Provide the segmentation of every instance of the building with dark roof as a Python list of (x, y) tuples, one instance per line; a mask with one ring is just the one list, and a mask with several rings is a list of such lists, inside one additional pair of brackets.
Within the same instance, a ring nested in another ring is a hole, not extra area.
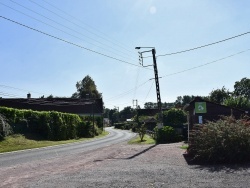
[(245, 115), (248, 115), (248, 111), (243, 110), (219, 104), (206, 100), (205, 100), (200, 97), (197, 97), (184, 107), (184, 109), (187, 113), (188, 123), (191, 130), (194, 124), (202, 124), (207, 122), (208, 121), (215, 121), (221, 118), (221, 116), (234, 116), (237, 120)]
[(27, 99), (21, 98), (0, 98), (0, 106), (3, 107), (7, 107), (19, 109), (28, 109), (38, 111), (56, 111), (66, 113), (71, 113), (81, 115), (90, 115), (101, 116), (103, 113), (103, 103), (102, 98), (96, 99), (84, 99), (62, 98), (30, 98), (28, 97)]

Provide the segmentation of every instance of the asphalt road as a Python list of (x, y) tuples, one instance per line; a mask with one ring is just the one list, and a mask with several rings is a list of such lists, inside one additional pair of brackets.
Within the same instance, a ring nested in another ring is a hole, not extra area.
[(17, 165), (34, 161), (47, 159), (59, 157), (62, 157), (70, 155), (74, 155), (81, 152), (94, 150), (100, 148), (104, 147), (123, 142), (132, 138), (135, 134), (128, 131), (124, 131), (116, 130), (110, 127), (106, 128), (106, 129), (110, 134), (105, 137), (85, 142), (79, 142), (68, 144), (54, 146), (42, 148), (25, 150), (13, 152), (4, 153), (0, 154), (0, 168), (3, 167), (9, 167)]

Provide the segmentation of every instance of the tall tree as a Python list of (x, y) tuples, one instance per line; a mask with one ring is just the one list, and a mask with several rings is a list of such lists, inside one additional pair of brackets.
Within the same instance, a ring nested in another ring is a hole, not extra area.
[(236, 81), (234, 87), (234, 95), (237, 96), (245, 97), (249, 99), (250, 101), (250, 79), (249, 79), (245, 77), (246, 78), (242, 78), (240, 81)]
[(136, 110), (131, 107), (132, 106), (128, 106), (126, 107), (122, 110), (119, 112), (120, 120), (125, 121), (127, 119), (132, 117), (136, 115)]
[(157, 108), (157, 104), (152, 102), (147, 102), (144, 104), (144, 108), (147, 109), (152, 109)]
[(182, 96), (184, 97), (180, 96), (178, 96), (174, 104), (176, 108), (177, 107), (182, 107), (189, 103), (190, 102), (196, 97), (192, 95), (191, 96), (187, 95)]
[(86, 97), (95, 98), (100, 98), (101, 96), (101, 95), (98, 91), (94, 81), (93, 80), (89, 75), (86, 75), (82, 80), (77, 82), (76, 84), (77, 92), (76, 92), (72, 94), (72, 98), (88, 98)]
[(223, 85), (222, 89), (217, 89), (212, 91), (209, 95), (209, 100), (216, 103), (221, 104), (228, 98), (230, 97), (230, 93), (229, 90), (227, 90)]

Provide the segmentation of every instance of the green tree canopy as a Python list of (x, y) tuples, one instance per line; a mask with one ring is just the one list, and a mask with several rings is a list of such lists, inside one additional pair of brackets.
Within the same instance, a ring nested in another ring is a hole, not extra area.
[(86, 97), (93, 98), (100, 98), (101, 96), (101, 95), (98, 91), (94, 81), (93, 80), (89, 75), (86, 75), (82, 80), (77, 82), (76, 84), (77, 92), (76, 92), (72, 94), (72, 98), (88, 98)]
[(187, 121), (186, 115), (184, 111), (179, 109), (173, 108), (171, 109), (163, 112), (163, 122), (164, 126), (167, 126), (178, 127), (182, 125)]
[(225, 101), (223, 100), (225, 100), (230, 97), (230, 93), (229, 90), (227, 90), (223, 85), (222, 89), (217, 89), (212, 91), (209, 95), (209, 100), (216, 103), (221, 104)]
[(224, 105), (237, 108), (241, 109), (246, 110), (250, 109), (250, 103), (249, 99), (245, 98), (247, 97), (237, 96), (232, 96), (228, 98), (224, 101)]
[(132, 117), (136, 115), (136, 110), (131, 107), (132, 106), (128, 106), (126, 107), (122, 110), (119, 112), (120, 120), (124, 121), (130, 117)]
[(250, 79), (249, 79), (245, 77), (246, 78), (242, 78), (240, 81), (236, 81), (234, 87), (234, 95), (236, 96), (240, 96), (248, 98), (250, 101)]
[(174, 104), (175, 104), (176, 107), (182, 107), (191, 102), (195, 97), (196, 96), (190, 95), (192, 96), (186, 95), (185, 94), (182, 98), (182, 96), (178, 96)]

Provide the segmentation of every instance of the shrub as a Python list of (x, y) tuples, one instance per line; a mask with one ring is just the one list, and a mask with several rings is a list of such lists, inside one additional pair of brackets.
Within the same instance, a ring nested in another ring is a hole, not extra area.
[(124, 129), (125, 123), (114, 123), (114, 128), (119, 129)]
[(13, 132), (13, 131), (11, 127), (4, 116), (0, 114), (0, 140), (4, 139), (4, 137), (12, 134)]
[(169, 126), (163, 126), (163, 128), (158, 129), (158, 128), (157, 126), (154, 130), (156, 134), (156, 142), (159, 143), (170, 143), (177, 142), (181, 141), (182, 137), (180, 135), (176, 134), (176, 133), (173, 127)]
[(204, 125), (196, 125), (190, 135), (190, 141), (188, 149), (188, 155), (190, 155), (193, 161), (205, 162), (212, 163), (229, 163), (249, 161), (250, 159), (250, 130), (249, 121), (243, 120), (236, 120), (231, 117), (225, 117), (215, 122), (209, 122)]
[(145, 124), (141, 124), (137, 129), (137, 132), (140, 138), (141, 143), (142, 142), (144, 137), (146, 134), (146, 129)]
[(163, 112), (163, 124), (166, 125), (171, 126), (175, 128), (182, 128), (183, 123), (185, 123), (187, 121), (185, 112), (182, 110), (174, 108), (171, 109)]

